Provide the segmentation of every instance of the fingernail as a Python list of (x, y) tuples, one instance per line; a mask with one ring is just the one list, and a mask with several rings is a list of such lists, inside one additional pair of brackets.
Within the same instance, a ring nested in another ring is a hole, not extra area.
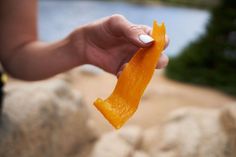
[(146, 44), (154, 41), (154, 40), (151, 36), (147, 35), (142, 35), (144, 34), (140, 35), (139, 36), (139, 40)]

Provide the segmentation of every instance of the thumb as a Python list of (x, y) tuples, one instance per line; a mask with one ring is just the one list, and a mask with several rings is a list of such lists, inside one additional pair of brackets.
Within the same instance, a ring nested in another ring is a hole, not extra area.
[(112, 15), (112, 16), (108, 18), (107, 24), (106, 26), (109, 31), (114, 35), (119, 37), (123, 37), (135, 45), (139, 47), (146, 47), (151, 45), (154, 40), (151, 36), (148, 35), (148, 31), (151, 29), (149, 27), (141, 25), (137, 25), (133, 24), (127, 20), (124, 16), (120, 15)]

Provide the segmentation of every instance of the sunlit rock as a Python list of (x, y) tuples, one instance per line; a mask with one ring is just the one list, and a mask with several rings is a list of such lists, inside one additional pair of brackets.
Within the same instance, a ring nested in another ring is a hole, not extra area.
[(47, 81), (34, 83), (10, 83), (6, 88), (6, 96), (5, 96), (3, 112), (1, 116), (0, 129), (0, 156), (5, 157), (71, 157), (76, 154), (77, 155), (83, 152), (83, 148), (93, 142), (95, 138), (94, 134), (88, 126), (89, 117), (86, 105), (83, 103), (81, 95), (72, 88), (69, 84), (62, 80), (51, 80)]

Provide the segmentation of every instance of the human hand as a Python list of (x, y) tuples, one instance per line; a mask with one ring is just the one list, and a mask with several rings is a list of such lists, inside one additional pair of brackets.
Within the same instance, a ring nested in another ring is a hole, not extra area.
[[(101, 68), (106, 71), (113, 74), (117, 75), (121, 72), (125, 65), (139, 48), (144, 48), (150, 46), (154, 40), (149, 36), (152, 30), (150, 27), (143, 25), (138, 25), (130, 23), (126, 18), (120, 15), (112, 15), (112, 16), (104, 18), (89, 24), (81, 27), (81, 31), (74, 31), (71, 35), (73, 42), (76, 47), (80, 47), (78, 53), (82, 53), (82, 56), (85, 64), (91, 64)], [(168, 63), (168, 57), (163, 53), (161, 56), (157, 66), (157, 68), (164, 68)], [(169, 42), (168, 37), (166, 37), (166, 47)]]

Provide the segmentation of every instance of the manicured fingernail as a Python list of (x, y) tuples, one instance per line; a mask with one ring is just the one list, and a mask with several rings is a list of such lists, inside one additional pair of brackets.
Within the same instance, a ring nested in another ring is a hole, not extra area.
[(146, 44), (154, 41), (154, 40), (151, 36), (147, 35), (143, 35), (143, 34), (139, 36), (139, 40)]

